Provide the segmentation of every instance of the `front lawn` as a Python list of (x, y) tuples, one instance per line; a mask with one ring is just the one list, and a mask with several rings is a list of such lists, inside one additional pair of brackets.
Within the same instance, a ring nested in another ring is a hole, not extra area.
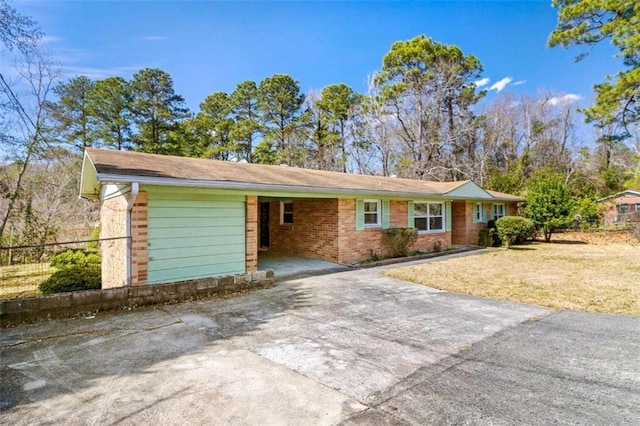
[(640, 316), (640, 247), (626, 244), (594, 245), (568, 241), (555, 243), (533, 243), (515, 247), (510, 250), (502, 249), (491, 249), (482, 254), (390, 270), (384, 273), (390, 276), (450, 292), (539, 305), (559, 309), (593, 312), (605, 312)]

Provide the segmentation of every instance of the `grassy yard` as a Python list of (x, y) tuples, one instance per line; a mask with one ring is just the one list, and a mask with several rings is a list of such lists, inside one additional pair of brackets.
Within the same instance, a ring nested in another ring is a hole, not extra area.
[(484, 254), (388, 270), (386, 275), (450, 292), (539, 305), (559, 309), (593, 312), (602, 312), (640, 316), (640, 247), (626, 244), (597, 245), (569, 241), (554, 243), (533, 243), (515, 247), (510, 250), (500, 249), (490, 249)]
[(56, 270), (47, 262), (43, 263), (39, 263), (22, 265), (6, 266), (0, 267), (0, 299), (8, 299), (20, 297), (36, 296), (40, 294), (38, 287), (40, 283), (48, 278)]

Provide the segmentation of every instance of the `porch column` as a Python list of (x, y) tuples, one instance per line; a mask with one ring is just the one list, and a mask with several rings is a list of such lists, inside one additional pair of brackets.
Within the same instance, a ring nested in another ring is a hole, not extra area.
[(258, 197), (254, 195), (247, 195), (246, 200), (245, 229), (246, 236), (245, 251), (246, 252), (245, 265), (246, 272), (256, 271), (258, 268), (258, 206), (259, 208)]

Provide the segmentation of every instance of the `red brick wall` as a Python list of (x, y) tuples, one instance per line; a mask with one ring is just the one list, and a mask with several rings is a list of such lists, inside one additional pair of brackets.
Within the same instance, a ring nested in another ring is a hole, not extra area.
[(148, 200), (146, 191), (140, 191), (137, 196), (131, 214), (131, 230), (132, 244), (131, 263), (132, 285), (143, 285), (147, 283), (148, 261), (147, 253), (148, 247)]
[(318, 258), (334, 262), (339, 262), (338, 253), (338, 199), (318, 199), (304, 200), (293, 199), (293, 224), (280, 224), (280, 202), (271, 202), (269, 223), (270, 235), (270, 250)]
[[(491, 220), (492, 208), (492, 203), (483, 203), (484, 214), (485, 222), (474, 223), (474, 209), (476, 202), (452, 202), (452, 243), (462, 245), (478, 245), (479, 241), (479, 232), (487, 227), (487, 222)], [(517, 215), (517, 203), (505, 203), (507, 215)]]
[(473, 207), (472, 203), (460, 202), (451, 202), (451, 212), (452, 216), (451, 220), (452, 226), (452, 244), (461, 245), (467, 245), (468, 235), (467, 230), (472, 223), (472, 212), (467, 211), (470, 205), (472, 209)]
[[(482, 229), (486, 228), (488, 219), (491, 212), (491, 203), (483, 203), (484, 216), (485, 222), (474, 223), (475, 206), (476, 202), (452, 202), (452, 243), (458, 245), (478, 245), (479, 241), (479, 234)], [(515, 214), (515, 209), (512, 213), (509, 205), (506, 210), (511, 214)]]
[[(340, 199), (338, 213), (340, 223), (339, 232), (339, 263), (348, 264), (360, 262), (371, 258), (371, 249), (377, 254), (383, 256), (389, 256), (389, 249), (384, 242), (383, 232), (381, 228), (366, 228), (360, 232), (355, 230), (355, 199)], [(451, 247), (451, 232), (446, 232), (439, 233), (419, 234), (417, 242), (413, 245), (413, 250), (431, 250), (437, 242), (444, 248)], [(390, 227), (407, 227), (408, 213), (408, 201), (390, 201)]]
[(257, 196), (246, 196), (245, 229), (246, 240), (245, 245), (245, 272), (257, 271), (258, 267), (258, 211), (259, 205)]

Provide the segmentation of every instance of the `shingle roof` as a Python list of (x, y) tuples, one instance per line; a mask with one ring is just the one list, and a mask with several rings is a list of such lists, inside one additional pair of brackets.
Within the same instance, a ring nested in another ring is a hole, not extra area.
[(507, 201), (525, 201), (525, 199), (521, 197), (510, 194), (499, 192), (498, 191), (486, 190), (489, 194), (493, 196), (494, 198)]
[(168, 183), (172, 181), (195, 182), (205, 183), (214, 187), (218, 184), (241, 184), (247, 187), (255, 186), (264, 189), (269, 187), (311, 190), (319, 192), (357, 192), (388, 194), (413, 194), (424, 197), (433, 196), (442, 196), (470, 181), (446, 182), (436, 182), (315, 170), (292, 167), (242, 163), (122, 151), (87, 148), (86, 154), (95, 168), (98, 182), (119, 181), (131, 181), (135, 178), (141, 178), (147, 182), (155, 180)]

